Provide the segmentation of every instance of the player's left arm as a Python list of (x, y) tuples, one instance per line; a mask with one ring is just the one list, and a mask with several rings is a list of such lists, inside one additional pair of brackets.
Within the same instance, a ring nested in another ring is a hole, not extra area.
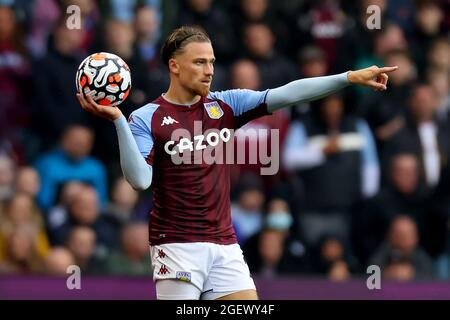
[(81, 94), (77, 93), (77, 97), (83, 109), (95, 115), (106, 119), (113, 122), (116, 128), (119, 145), (120, 161), (122, 170), (125, 178), (136, 190), (145, 190), (150, 186), (153, 174), (152, 166), (148, 164), (141, 154), (138, 144), (142, 147), (150, 149), (153, 145), (153, 141), (151, 137), (151, 133), (142, 122), (138, 123), (134, 123), (129, 125), (127, 121), (119, 108), (113, 107), (107, 107), (97, 104), (89, 94), (85, 99)]
[(272, 112), (282, 108), (303, 102), (313, 101), (322, 98), (353, 84), (366, 86), (378, 91), (387, 89), (388, 73), (397, 70), (398, 66), (390, 67), (382, 67), (372, 66), (367, 68), (354, 71), (350, 71), (335, 75), (302, 79), (293, 81), (280, 87), (268, 90), (266, 101), (268, 111)]

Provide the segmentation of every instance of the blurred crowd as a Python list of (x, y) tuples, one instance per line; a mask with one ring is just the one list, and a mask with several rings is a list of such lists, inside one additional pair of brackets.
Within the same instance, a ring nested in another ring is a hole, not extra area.
[[(152, 206), (151, 190), (140, 192), (134, 191), (121, 174), (115, 126), (83, 111), (75, 98), (75, 74), (79, 64), (90, 53), (107, 50), (120, 56), (130, 65), (133, 88), (129, 97), (120, 107), (125, 115), (153, 100), (168, 88), (168, 74), (159, 57), (161, 42), (173, 28), (186, 24), (203, 26), (212, 39), (217, 60), (212, 90), (243, 88), (258, 90), (276, 87), (299, 78), (323, 76), (375, 65), (398, 65), (400, 69), (390, 75), (388, 91), (376, 92), (360, 87), (351, 87), (321, 100), (294, 106), (248, 123), (243, 129), (279, 129), (280, 170), (276, 175), (266, 176), (258, 174), (265, 163), (234, 165), (232, 177), (232, 216), (237, 235), (252, 273), (266, 278), (288, 275), (325, 278), (341, 281), (364, 275), (368, 266), (374, 264), (381, 267), (383, 278), (402, 281), (450, 278), (450, 0), (370, 0), (350, 1), (328, 0), (222, 0), (104, 0), (0, 0), (0, 274), (66, 274), (67, 265), (78, 264), (85, 275), (151, 275), (148, 244), (147, 224)], [(81, 15), (81, 29), (68, 29), (66, 22), (73, 12), (66, 9), (71, 5), (78, 5)], [(368, 5), (377, 5), (380, 13), (380, 28), (371, 28), (367, 22), (373, 12), (367, 13)], [(252, 140), (238, 139), (234, 143), (248, 147)], [(257, 139), (272, 143), (270, 135), (259, 135)]]

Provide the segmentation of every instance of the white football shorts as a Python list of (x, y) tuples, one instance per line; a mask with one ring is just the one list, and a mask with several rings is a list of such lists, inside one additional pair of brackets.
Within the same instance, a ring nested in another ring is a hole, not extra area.
[[(193, 243), (171, 243), (151, 246), (150, 249), (153, 272), (153, 279), (156, 283), (158, 299), (216, 299), (222, 296), (235, 292), (245, 290), (256, 289), (247, 264), (244, 259), (243, 252), (238, 244), (224, 245), (205, 242), (195, 242)], [(185, 291), (186, 283), (190, 283), (197, 288), (195, 290), (191, 290), (190, 297), (183, 296), (181, 292)], [(175, 282), (171, 281), (166, 282), (166, 286), (157, 285), (164, 282), (159, 280), (167, 279), (180, 280)], [(161, 292), (163, 288), (169, 288), (173, 291), (178, 291), (169, 294), (165, 291)], [(179, 291), (174, 287), (173, 283), (180, 284)]]

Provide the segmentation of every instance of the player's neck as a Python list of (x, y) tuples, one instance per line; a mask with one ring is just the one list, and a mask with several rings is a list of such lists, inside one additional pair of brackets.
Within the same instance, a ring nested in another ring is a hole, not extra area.
[(171, 83), (168, 90), (167, 91), (164, 95), (164, 98), (170, 102), (177, 104), (187, 105), (191, 105), (194, 104), (199, 101), (200, 97), (200, 95), (194, 94), (191, 92), (186, 91), (185, 89), (178, 86), (176, 86)]

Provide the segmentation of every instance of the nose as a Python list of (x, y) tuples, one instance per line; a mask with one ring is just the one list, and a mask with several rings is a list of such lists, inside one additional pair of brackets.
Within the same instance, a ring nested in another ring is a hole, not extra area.
[(209, 63), (207, 64), (206, 64), (204, 72), (206, 74), (204, 75), (211, 76), (214, 74), (214, 68), (213, 64)]

